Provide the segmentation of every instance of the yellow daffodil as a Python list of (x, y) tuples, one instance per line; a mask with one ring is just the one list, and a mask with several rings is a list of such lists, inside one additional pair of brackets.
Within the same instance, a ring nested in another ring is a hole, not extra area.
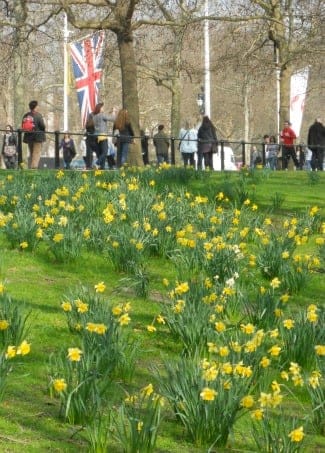
[(6, 359), (10, 359), (15, 357), (16, 355), (16, 347), (14, 346), (9, 346), (8, 345), (7, 350), (5, 354)]
[(276, 276), (275, 279), (274, 277), (270, 283), (270, 286), (274, 289), (278, 288), (280, 286), (281, 282)]
[(261, 359), (260, 364), (263, 368), (267, 368), (270, 365), (271, 361), (270, 359), (265, 356)]
[(61, 378), (59, 379), (55, 379), (53, 382), (53, 386), (56, 392), (60, 393), (66, 390), (67, 386), (65, 379)]
[(214, 381), (218, 375), (218, 371), (215, 365), (204, 370), (203, 375), (202, 375), (204, 380), (209, 381)]
[(2, 320), (0, 320), (0, 331), (2, 331), (7, 330), (10, 324), (9, 321), (8, 321), (4, 319)]
[(29, 354), (31, 347), (30, 349), (30, 344), (25, 340), (24, 340), (17, 349), (17, 355), (21, 355), (23, 356)]
[(53, 240), (56, 244), (57, 243), (61, 242), (64, 238), (64, 235), (61, 233), (57, 233), (53, 236)]
[(246, 334), (250, 334), (254, 333), (255, 329), (254, 325), (250, 323), (246, 324), (242, 324), (240, 325), (241, 331), (245, 333)]
[(217, 393), (215, 390), (208, 387), (206, 387), (201, 391), (200, 396), (203, 401), (212, 401), (216, 398), (217, 394)]
[(255, 420), (259, 421), (263, 419), (264, 415), (264, 413), (263, 409), (257, 409), (251, 412), (251, 417)]
[(154, 391), (153, 385), (150, 382), (148, 385), (141, 389), (140, 393), (145, 396), (147, 396), (147, 397), (151, 395)]
[(254, 399), (253, 396), (249, 395), (247, 395), (241, 399), (240, 405), (245, 408), (249, 408), (253, 407), (254, 403)]
[(106, 287), (107, 286), (103, 283), (105, 282), (99, 282), (99, 283), (95, 285), (95, 289), (96, 293), (103, 293), (105, 291)]
[(66, 301), (67, 302), (63, 302), (61, 305), (62, 310), (63, 308), (63, 311), (68, 312), (72, 311), (72, 307), (71, 303)]
[(226, 330), (226, 326), (225, 325), (222, 321), (219, 321), (215, 323), (215, 330), (220, 333), (224, 332)]
[(315, 351), (317, 355), (321, 356), (325, 356), (325, 345), (316, 345), (315, 347)]
[(78, 362), (81, 360), (81, 356), (83, 352), (78, 348), (69, 348), (68, 351), (68, 359), (73, 362)]
[(128, 314), (129, 313), (124, 313), (126, 314), (121, 315), (118, 320), (118, 321), (120, 325), (120, 326), (124, 326), (128, 325), (131, 319)]
[(290, 329), (294, 328), (295, 321), (291, 319), (285, 319), (287, 320), (283, 320), (283, 325), (286, 329), (290, 330)]
[(288, 434), (288, 436), (292, 442), (298, 443), (302, 441), (305, 435), (303, 430), (303, 426), (300, 426), (300, 427), (292, 431)]
[(120, 305), (116, 305), (118, 306), (114, 306), (112, 309), (112, 312), (114, 316), (118, 316), (121, 315), (121, 314), (123, 310), (121, 306)]
[(158, 315), (156, 319), (159, 324), (165, 324), (166, 322), (163, 316), (162, 315)]
[(157, 330), (155, 326), (151, 324), (152, 325), (147, 325), (147, 331), (151, 333), (156, 332), (156, 330)]
[(272, 356), (276, 357), (277, 355), (278, 357), (281, 351), (281, 347), (277, 345), (275, 345), (271, 347), (268, 351), (271, 355)]

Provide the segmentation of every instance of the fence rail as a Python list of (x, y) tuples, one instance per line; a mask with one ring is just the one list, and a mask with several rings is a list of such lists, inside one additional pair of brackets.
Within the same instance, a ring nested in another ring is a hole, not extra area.
[[(247, 158), (250, 154), (249, 147), (256, 146), (261, 154), (262, 161), (262, 165), (265, 165), (266, 161), (266, 143), (254, 141), (247, 142), (243, 140), (224, 140), (220, 139), (218, 142), (220, 149), (221, 171), (225, 169), (225, 147), (231, 147), (234, 152), (235, 157), (239, 166), (244, 166), (248, 163)], [(86, 133), (54, 131), (46, 131), (47, 137), (52, 137), (52, 141), (54, 144), (54, 168), (60, 168), (60, 140), (65, 134), (69, 134), (72, 137), (83, 137), (87, 135)], [(169, 136), (170, 144), (170, 161), (173, 166), (176, 162), (176, 150), (178, 149), (178, 145), (181, 140), (177, 137)], [(17, 134), (18, 165), (23, 162), (23, 151), (22, 153), (23, 138), (24, 130), (18, 129), (13, 131), (13, 132)], [(139, 140), (143, 139), (143, 136), (135, 136), (133, 140)], [(106, 134), (107, 138), (112, 138), (113, 134)], [(153, 140), (153, 136), (146, 136), (149, 140)], [(300, 145), (303, 149), (306, 145), (300, 143)], [(0, 129), (0, 132), (5, 132), (5, 130)], [(281, 145), (277, 144), (280, 150)], [(193, 142), (198, 140), (189, 140)], [(51, 159), (51, 156), (46, 156), (50, 159)], [(38, 132), (35, 130), (34, 134)]]

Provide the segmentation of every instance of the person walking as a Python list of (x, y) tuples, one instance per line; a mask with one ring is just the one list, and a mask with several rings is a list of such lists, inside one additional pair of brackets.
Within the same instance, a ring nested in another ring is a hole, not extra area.
[(105, 163), (108, 153), (108, 131), (107, 122), (114, 122), (115, 118), (115, 109), (113, 109), (110, 115), (104, 114), (104, 103), (101, 102), (97, 104), (93, 113), (93, 119), (95, 131), (95, 134), (97, 138), (98, 150), (98, 158), (96, 163), (100, 169), (105, 169)]
[(325, 147), (325, 128), (320, 118), (317, 118), (314, 123), (310, 127), (308, 132), (307, 147), (312, 151), (312, 155), (311, 166), (313, 171), (318, 170), (323, 170), (323, 163)]
[(154, 135), (153, 140), (154, 145), (156, 150), (157, 161), (158, 165), (162, 164), (163, 162), (168, 163), (169, 159), (168, 158), (168, 152), (170, 144), (169, 139), (165, 132), (164, 131), (164, 126), (165, 125), (161, 124), (158, 127), (158, 132)]
[(184, 127), (180, 129), (179, 136), (179, 149), (182, 155), (183, 161), (185, 167), (189, 165), (195, 168), (195, 154), (197, 151), (197, 132), (194, 128), (190, 126), (190, 122), (186, 121)]
[(262, 166), (263, 161), (261, 152), (259, 151), (256, 145), (252, 145), (250, 152), (251, 159), (250, 157), (251, 164), (251, 168), (257, 168), (258, 166)]
[(269, 142), (266, 146), (266, 162), (267, 168), (269, 168), (274, 171), (277, 169), (277, 159), (278, 155), (279, 147), (276, 143), (276, 139), (274, 135), (269, 137)]
[(22, 128), (24, 135), (23, 142), (27, 144), (29, 149), (30, 159), (30, 169), (36, 169), (38, 168), (41, 155), (42, 143), (46, 141), (45, 129), (46, 129), (44, 120), (42, 115), (38, 111), (38, 100), (32, 100), (29, 104), (30, 111), (23, 115), (22, 124)]
[(299, 164), (299, 169), (302, 171), (305, 165), (305, 156), (304, 145), (302, 144), (298, 144), (296, 148), (296, 154)]
[(113, 128), (113, 132), (116, 148), (117, 146), (117, 167), (119, 168), (126, 164), (128, 156), (129, 148), (130, 144), (133, 142), (134, 132), (132, 127), (127, 109), (122, 109), (118, 112)]
[(64, 165), (65, 169), (70, 169), (71, 167), (71, 163), (73, 159), (76, 155), (76, 152), (74, 140), (72, 139), (68, 133), (65, 133), (63, 138), (61, 141), (59, 149), (63, 149), (63, 157)]
[(144, 129), (142, 129), (140, 130), (141, 142), (141, 147), (143, 163), (145, 166), (148, 165), (149, 165), (149, 137), (146, 133)]
[(201, 126), (199, 127), (198, 134), (198, 169), (202, 169), (202, 163), (204, 160), (204, 167), (213, 170), (213, 155), (214, 147), (217, 147), (218, 142), (216, 133), (216, 129), (209, 117), (205, 115), (202, 120)]
[(304, 165), (305, 170), (310, 171), (312, 170), (311, 162), (312, 160), (312, 152), (307, 146), (305, 149), (305, 167)]
[(294, 131), (291, 127), (290, 128), (291, 124), (288, 120), (284, 122), (284, 127), (280, 134), (280, 137), (282, 145), (282, 151), (283, 169), (288, 171), (288, 165), (290, 157), (291, 157), (297, 170), (299, 167), (299, 163), (297, 158), (294, 144), (297, 137)]
[(13, 131), (13, 127), (10, 125), (6, 125), (6, 130), (4, 136), (2, 150), (2, 155), (6, 169), (15, 169), (17, 166), (17, 135)]
[(84, 160), (86, 166), (86, 170), (91, 170), (93, 167), (93, 153), (95, 153), (97, 158), (99, 153), (98, 150), (98, 146), (97, 137), (95, 134), (95, 129), (93, 117), (93, 113), (90, 113), (87, 120), (85, 128), (86, 130), (85, 142), (86, 146), (86, 152)]
[(108, 145), (107, 162), (109, 170), (113, 170), (116, 168), (115, 153), (115, 147), (112, 142), (112, 140), (109, 136), (108, 141)]

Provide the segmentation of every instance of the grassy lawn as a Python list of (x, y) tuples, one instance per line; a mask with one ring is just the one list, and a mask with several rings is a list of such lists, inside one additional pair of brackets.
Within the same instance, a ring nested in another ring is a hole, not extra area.
[[(177, 205), (168, 207), (168, 199), (175, 200), (187, 193), (208, 198), (207, 203), (214, 209), (217, 194), (221, 192), (231, 200), (224, 210), (244, 209), (244, 201), (249, 199), (258, 209), (248, 214), (251, 223), (246, 225), (253, 230), (255, 218), (261, 216), (257, 227), (262, 229), (263, 219), (270, 217), (279, 236), (283, 235), (282, 223), (297, 218), (306, 223), (311, 207), (318, 206), (317, 222), (306, 234), (309, 239), (297, 245), (296, 253), (318, 255), (319, 249), (314, 238), (325, 238), (321, 226), (325, 220), (325, 175), (321, 173), (257, 171), (246, 177), (236, 174), (206, 173), (187, 176), (183, 169), (157, 172), (151, 170), (140, 174), (140, 188), (133, 188), (136, 172), (131, 172), (123, 178), (123, 187), (115, 197), (109, 184), (120, 184), (118, 175), (75, 172), (67, 173), (58, 180), (56, 172), (14, 173), (0, 172), (0, 282), (5, 286), (5, 291), (24, 312), (30, 312), (26, 337), (31, 346), (30, 355), (14, 357), (0, 406), (0, 452), (61, 452), (90, 451), (87, 430), (79, 425), (73, 425), (60, 417), (60, 400), (51, 396), (49, 357), (81, 344), (78, 334), (69, 332), (66, 313), (60, 308), (63, 301), (82, 287), (87, 287), (92, 291), (100, 281), (107, 287), (100, 297), (114, 306), (131, 302), (130, 323), (124, 330), (139, 343), (131, 379), (112, 374), (112, 381), (105, 398), (106, 407), (119, 407), (127, 392), (132, 393), (154, 381), (154, 367), (163, 371), (163, 361), (176, 361), (184, 355), (182, 341), (171, 334), (168, 323), (159, 325), (154, 321), (171, 303), (168, 292), (185, 275), (190, 279), (198, 279), (201, 271), (199, 266), (194, 276), (193, 264), (187, 264), (191, 257), (188, 251), (182, 256), (175, 250), (180, 248), (175, 241), (168, 254), (160, 242), (154, 251), (145, 255), (136, 270), (144, 272), (145, 277), (129, 269), (121, 269), (110, 257), (111, 250), (107, 247), (123, 228), (123, 219), (115, 230), (102, 220), (102, 212), (109, 203), (116, 204), (111, 213), (116, 216), (117, 207), (123, 204), (120, 194), (127, 194), (128, 215), (132, 222), (147, 217), (147, 191), (151, 190), (151, 181), (155, 181), (155, 195), (158, 203), (163, 199), (170, 224), (177, 223), (176, 231), (193, 222), (195, 215), (177, 213)], [(75, 259), (67, 260), (55, 254), (53, 243), (40, 241), (33, 250), (21, 248), (21, 238), (8, 231), (11, 220), (3, 220), (11, 211), (15, 216), (20, 205), (26, 219), (19, 219), (28, 233), (27, 215), (37, 203), (34, 216), (43, 216), (59, 202), (46, 205), (45, 200), (50, 200), (53, 193), (65, 200), (65, 212), (50, 214), (57, 219), (61, 215), (74, 217), (76, 228), (74, 241), (83, 236), (86, 226), (96, 232), (96, 239), (89, 247), (83, 246)], [(163, 415), (155, 451), (162, 453), (187, 452), (259, 452), (250, 433), (251, 418), (248, 412), (242, 414), (234, 424), (225, 446), (208, 450), (209, 446), (194, 444), (181, 422), (177, 420), (170, 405), (166, 404), (162, 409)], [(290, 292), (289, 316), (297, 316), (312, 303), (324, 310), (324, 253), (299, 289)], [(298, 398), (287, 395), (284, 407), (287, 414), (296, 415), (301, 424), (312, 408), (305, 388), (291, 388)], [(317, 434), (308, 419), (305, 430), (307, 434), (302, 452), (325, 452), (324, 431)], [(268, 279), (245, 266), (241, 267), (244, 283), (252, 294), (264, 282), (266, 287)], [(248, 321), (239, 307), (235, 305), (227, 321), (231, 326)], [(96, 451), (119, 452), (124, 450), (111, 434), (108, 449)], [(263, 383), (278, 379), (280, 368), (274, 367)], [(79, 212), (66, 209), (67, 203), (86, 206)], [(139, 282), (146, 285), (147, 297), (142, 297), (137, 290)], [(64, 186), (69, 188), (71, 194), (64, 196), (54, 191)], [(259, 258), (255, 238), (247, 255), (254, 253)], [(154, 324), (157, 331), (149, 332), (146, 326)], [(162, 284), (164, 278), (170, 282), (170, 288)], [(201, 220), (199, 206), (194, 214)], [(85, 191), (80, 193), (79, 188), (87, 185)], [(320, 366), (324, 373), (324, 356)], [(142, 189), (144, 195), (135, 198)]]

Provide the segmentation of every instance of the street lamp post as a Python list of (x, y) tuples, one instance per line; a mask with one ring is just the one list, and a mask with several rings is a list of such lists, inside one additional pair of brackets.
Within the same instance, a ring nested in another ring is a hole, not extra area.
[[(210, 78), (210, 48), (209, 25), (209, 20), (205, 18), (204, 25), (204, 112), (207, 116), (211, 117), (211, 110), (210, 99), (211, 95)], [(205, 17), (209, 17), (209, 0), (205, 0), (204, 7), (204, 13)]]

